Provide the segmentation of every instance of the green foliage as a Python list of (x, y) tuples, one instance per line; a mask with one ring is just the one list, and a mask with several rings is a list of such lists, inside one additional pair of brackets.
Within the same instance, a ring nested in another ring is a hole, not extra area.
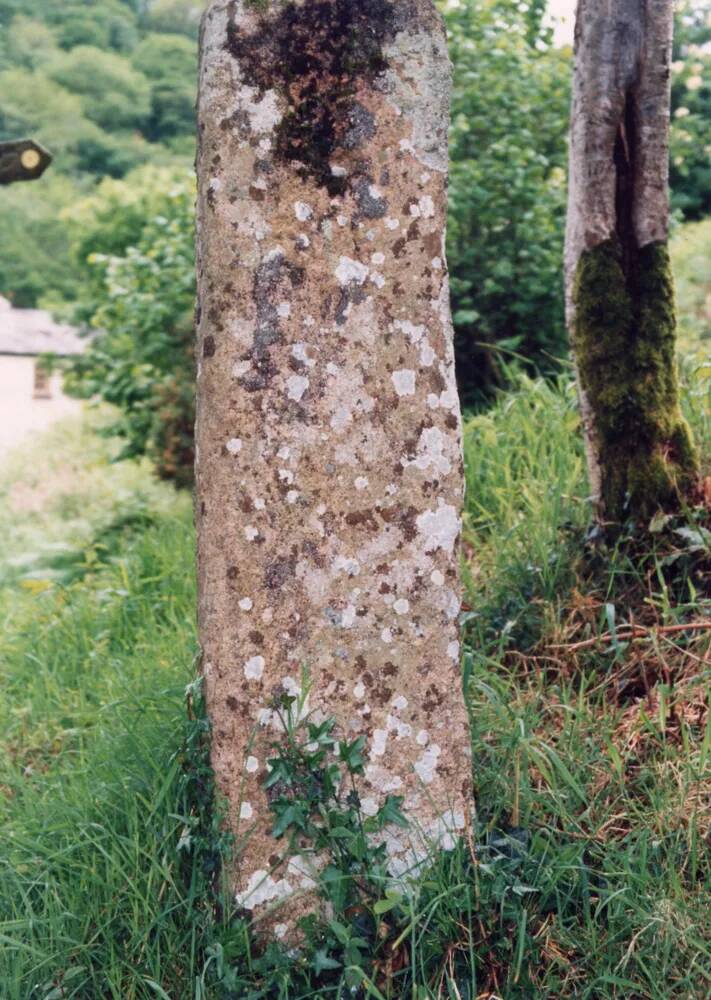
[(206, 0), (154, 0), (147, 6), (146, 21), (151, 31), (178, 32), (192, 38), (197, 38), (200, 16), (206, 5)]
[(450, 207), (448, 246), (460, 389), (465, 403), (471, 403), (501, 378), (500, 353), (515, 351), (544, 369), (565, 350), (562, 272), (561, 266), (565, 209), (566, 136), (569, 110), (569, 53), (552, 50), (548, 33), (530, 20), (530, 11), (513, 0), (463, 1), (444, 7), (455, 74), (452, 113)]
[[(76, 211), (77, 251), (81, 260), (88, 245), (102, 247), (107, 251), (87, 256), (88, 277), (76, 315), (97, 332), (86, 352), (72, 361), (65, 381), (68, 391), (86, 399), (96, 396), (118, 407), (119, 418), (111, 430), (126, 440), (122, 457), (150, 454), (160, 476), (188, 486), (192, 479), (192, 447), (194, 366), (192, 356), (193, 313), (195, 292), (193, 261), (193, 216), (194, 188), (190, 177), (165, 171), (142, 172), (140, 186), (116, 182)], [(114, 227), (115, 212), (126, 210), (120, 231)]]
[(679, 344), (681, 352), (695, 356), (700, 360), (708, 360), (711, 355), (711, 272), (708, 265), (711, 255), (711, 218), (695, 223), (690, 223), (677, 229), (671, 242), (671, 252), (675, 278), (679, 332)]
[(88, 45), (79, 45), (69, 52), (57, 55), (46, 67), (47, 75), (67, 90), (81, 97), (83, 115), (101, 127), (114, 130), (140, 128), (148, 116), (150, 108), (150, 87), (147, 79), (120, 56)]
[(33, 185), (17, 185), (0, 189), (0, 217), (3, 221), (3, 238), (0, 242), (0, 294), (9, 295), (18, 307), (32, 307), (42, 295), (49, 301), (58, 302), (74, 295), (76, 287), (74, 278), (66, 264), (70, 250), (69, 235), (60, 215), (68, 200), (73, 196), (73, 187), (67, 178), (55, 176), (47, 178), (42, 198), (38, 199), (32, 189)]
[[(73, 184), (65, 186), (64, 209), (84, 198), (89, 188), (99, 177), (123, 177), (142, 163), (182, 163), (187, 167), (194, 157), (195, 111), (196, 39), (173, 33), (181, 27), (153, 25), (143, 3), (119, 0), (28, 0), (22, 4), (6, 0), (0, 3), (0, 139), (30, 135), (46, 145), (55, 156), (51, 171), (32, 191), (32, 205), (23, 246), (13, 260), (11, 247), (0, 251), (0, 293), (24, 305), (57, 304), (57, 293), (70, 302), (81, 278), (69, 254), (56, 252), (60, 243), (68, 243), (68, 233), (60, 239), (62, 222), (51, 180), (56, 177), (71, 178)], [(7, 233), (15, 233), (19, 209), (28, 202), (14, 191), (17, 206), (3, 197), (0, 201), (0, 228)], [(52, 232), (47, 242), (39, 238), (33, 219), (47, 217)]]
[(711, 41), (711, 0), (684, 0), (677, 6), (672, 87), (671, 168), (672, 205), (681, 211), (686, 219), (698, 219), (711, 212), (711, 53), (708, 46)]
[(195, 128), (195, 44), (189, 39), (180, 35), (164, 34), (149, 34), (138, 45), (132, 56), (133, 65), (150, 81), (150, 116), (147, 127), (148, 138), (158, 140), (180, 135), (192, 135)]

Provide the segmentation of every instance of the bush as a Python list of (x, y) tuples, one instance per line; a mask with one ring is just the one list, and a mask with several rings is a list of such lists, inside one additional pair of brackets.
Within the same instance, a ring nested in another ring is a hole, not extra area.
[[(75, 315), (97, 332), (85, 354), (72, 361), (66, 379), (67, 390), (82, 398), (98, 397), (119, 407), (118, 421), (109, 429), (126, 441), (121, 458), (147, 454), (154, 460), (158, 474), (183, 486), (191, 483), (193, 458), (192, 443), (194, 372), (192, 357), (193, 313), (195, 293), (193, 227), (194, 184), (187, 175), (166, 170), (146, 170), (127, 183), (113, 182), (98, 197), (76, 211), (76, 253), (81, 260), (87, 247), (103, 248), (103, 252), (92, 252), (86, 259), (88, 281)], [(126, 215), (119, 239), (113, 223), (125, 205)]]
[(471, 403), (501, 378), (497, 356), (514, 351), (546, 369), (549, 355), (561, 356), (566, 347), (563, 308), (562, 250), (565, 213), (565, 138), (568, 126), (570, 66), (568, 52), (552, 50), (549, 36), (520, 4), (508, 0), (466, 0), (445, 11), (455, 75), (452, 111), (450, 213), (448, 247), (460, 392), (465, 403)]

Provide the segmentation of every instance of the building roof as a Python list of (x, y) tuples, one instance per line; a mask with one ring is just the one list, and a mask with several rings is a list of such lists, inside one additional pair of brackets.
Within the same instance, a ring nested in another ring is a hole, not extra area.
[(0, 355), (4, 354), (34, 356), (49, 353), (61, 356), (77, 355), (83, 352), (88, 342), (72, 327), (56, 323), (48, 312), (35, 309), (15, 309), (10, 302), (0, 296)]

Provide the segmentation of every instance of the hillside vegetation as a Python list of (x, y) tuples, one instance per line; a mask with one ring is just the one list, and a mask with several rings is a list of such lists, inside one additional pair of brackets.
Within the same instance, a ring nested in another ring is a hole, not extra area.
[(0, 0), (0, 140), (31, 136), (45, 144), (55, 157), (53, 166), (40, 184), (20, 185), (0, 192), (0, 220), (4, 236), (0, 250), (0, 292), (22, 307), (36, 304), (41, 297), (52, 303), (74, 299), (79, 282), (71, 252), (71, 242), (63, 211), (69, 209), (103, 177), (123, 177), (142, 164), (193, 163), (195, 130), (196, 40), (201, 3), (196, 0), (68, 0)]

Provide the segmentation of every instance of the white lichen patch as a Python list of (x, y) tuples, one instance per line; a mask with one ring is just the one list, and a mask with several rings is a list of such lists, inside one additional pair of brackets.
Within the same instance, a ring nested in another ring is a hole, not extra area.
[(253, 607), (253, 603), (252, 599), (248, 597), (243, 597), (239, 602), (239, 606), (241, 610), (246, 611), (250, 611)]
[(388, 736), (388, 731), (385, 729), (375, 729), (373, 733), (370, 754), (370, 758), (381, 757), (384, 755), (386, 749)]
[(420, 211), (421, 217), (426, 219), (433, 218), (435, 214), (435, 206), (432, 198), (428, 195), (424, 195), (419, 199), (418, 206)]
[(437, 357), (436, 353), (428, 341), (423, 341), (420, 347), (420, 361), (423, 367), (431, 367)]
[(304, 376), (294, 375), (287, 379), (287, 393), (289, 398), (297, 402), (301, 400), (309, 387), (309, 379)]
[(403, 369), (392, 373), (391, 379), (398, 396), (412, 396), (415, 394), (416, 382), (416, 375), (413, 370)]
[(362, 477), (357, 477), (354, 481), (354, 485), (356, 489), (360, 491), (365, 490), (369, 486), (369, 482), (368, 478), (360, 476)]
[(368, 276), (369, 272), (367, 265), (346, 256), (341, 256), (338, 266), (336, 267), (335, 274), (338, 281), (343, 287), (353, 283), (360, 285), (364, 283)]
[(243, 670), (245, 677), (249, 680), (261, 680), (264, 672), (265, 660), (263, 656), (259, 655), (251, 658), (244, 664)]
[(367, 817), (373, 817), (378, 813), (379, 809), (378, 803), (376, 799), (372, 797), (366, 797), (361, 800), (361, 812)]
[(242, 449), (242, 443), (241, 439), (237, 438), (232, 438), (228, 440), (225, 446), (228, 452), (233, 455), (237, 455)]
[(435, 778), (438, 760), (441, 754), (441, 748), (436, 744), (432, 744), (426, 748), (422, 754), (414, 764), (414, 769), (421, 781), (425, 784), (431, 784)]
[(240, 809), (240, 820), (249, 820), (253, 818), (254, 812), (253, 808), (250, 802), (242, 802)]
[(424, 539), (424, 549), (426, 553), (442, 549), (448, 553), (452, 553), (460, 531), (461, 524), (459, 514), (454, 506), (445, 502), (440, 498), (436, 509), (426, 511), (416, 519), (417, 528)]
[(413, 344), (418, 344), (426, 333), (426, 327), (422, 324), (414, 324), (409, 320), (394, 320), (393, 327), (397, 330), (403, 333), (409, 340)]
[(439, 475), (448, 475), (452, 468), (452, 463), (447, 453), (453, 450), (453, 443), (450, 437), (445, 435), (437, 426), (423, 429), (418, 442), (416, 458), (402, 463), (406, 467), (413, 467), (424, 472), (430, 470)]
[(408, 613), (410, 609), (410, 605), (408, 600), (404, 598), (400, 598), (394, 601), (393, 610), (399, 615), (404, 615)]
[(445, 579), (444, 575), (439, 570), (435, 570), (431, 573), (430, 578), (431, 581), (435, 586), (440, 587), (444, 585)]
[(457, 641), (453, 641), (448, 644), (447, 649), (447, 655), (453, 660), (457, 662), (459, 661), (460, 651), (460, 643)]
[(245, 769), (248, 773), (256, 773), (259, 768), (259, 762), (257, 758), (253, 755), (249, 755), (246, 760)]
[(279, 97), (275, 91), (266, 91), (257, 99), (259, 92), (256, 88), (244, 87), (242, 91), (243, 98), (241, 102), (242, 108), (240, 108), (248, 114), (251, 128), (255, 133), (271, 133), (282, 120), (282, 114)]
[(300, 221), (304, 222), (310, 219), (313, 214), (313, 210), (311, 206), (306, 203), (298, 200), (294, 205), (294, 211), (296, 218)]
[(251, 911), (263, 904), (290, 896), (294, 891), (291, 884), (285, 879), (276, 880), (266, 871), (261, 868), (253, 872), (244, 891), (236, 893), (235, 900), (238, 907)]
[(341, 617), (341, 621), (340, 623), (343, 628), (352, 628), (356, 621), (357, 613), (355, 606), (349, 604), (343, 611)]
[(333, 559), (332, 566), (334, 574), (345, 573), (350, 577), (358, 575), (360, 571), (360, 563), (355, 558), (343, 555), (338, 555)]
[(251, 525), (247, 525), (244, 529), (244, 534), (247, 541), (252, 541), (256, 540), (259, 536), (259, 530), (255, 527)]

